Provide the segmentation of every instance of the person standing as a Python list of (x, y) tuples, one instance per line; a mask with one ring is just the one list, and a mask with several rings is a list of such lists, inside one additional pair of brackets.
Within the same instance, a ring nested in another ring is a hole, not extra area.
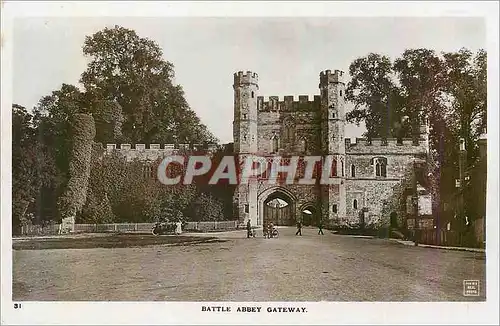
[(323, 230), (323, 226), (322, 219), (320, 219), (318, 225), (318, 235), (324, 235)]
[(298, 221), (297, 224), (297, 231), (295, 235), (297, 236), (298, 235), (302, 236), (301, 229), (302, 229), (302, 225), (301, 221)]
[(247, 222), (246, 229), (247, 227), (247, 238), (250, 238), (251, 234), (251, 222), (250, 218)]
[(176, 223), (176, 227), (175, 232), (176, 235), (180, 235), (182, 232), (182, 221), (178, 220)]

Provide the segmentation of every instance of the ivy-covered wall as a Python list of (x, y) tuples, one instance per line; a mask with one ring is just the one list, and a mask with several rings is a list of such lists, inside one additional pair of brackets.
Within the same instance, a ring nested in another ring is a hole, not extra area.
[(69, 164), (69, 179), (65, 191), (59, 200), (59, 211), (62, 218), (62, 228), (64, 231), (73, 230), (76, 216), (81, 210), (85, 203), (87, 198), (87, 192), (91, 168), (92, 148), (93, 142), (96, 132), (94, 120), (91, 114), (74, 114), (72, 121), (72, 147), (71, 156)]

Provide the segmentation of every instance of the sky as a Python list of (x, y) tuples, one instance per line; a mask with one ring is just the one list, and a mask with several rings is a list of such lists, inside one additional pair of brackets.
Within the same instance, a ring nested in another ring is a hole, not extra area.
[[(160, 17), (150, 18), (136, 17), (130, 18), (104, 17), (82, 18), (78, 17), (64, 18), (60, 17), (34, 18), (16, 18), (14, 22), (13, 76), (13, 102), (31, 108), (44, 96), (59, 88), (64, 83), (76, 85), (82, 72), (86, 69), (87, 59), (83, 56), (82, 47), (85, 37), (105, 28), (117, 25), (135, 30), (139, 36), (155, 40), (163, 50), (165, 59), (173, 64), (176, 76), (175, 82), (183, 86), (188, 103), (213, 134), (223, 143), (232, 142), (233, 100), (233, 72), (250, 70), (259, 74), (259, 96), (311, 95), (318, 94), (319, 73), (327, 69), (348, 71), (349, 65), (356, 59), (372, 52), (387, 55), (393, 60), (409, 48), (427, 48), (437, 51), (458, 51), (462, 46), (474, 51), (486, 47), (486, 32), (483, 18), (454, 17), (386, 18), (382, 17), (346, 18), (263, 18), (198, 18)], [(360, 137), (364, 130), (363, 126), (347, 125), (345, 137)]]

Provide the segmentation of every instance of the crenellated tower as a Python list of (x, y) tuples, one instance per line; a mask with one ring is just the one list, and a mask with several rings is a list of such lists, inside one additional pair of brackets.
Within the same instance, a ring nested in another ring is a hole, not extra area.
[[(328, 210), (328, 214), (324, 214), (334, 219), (343, 218), (346, 214), (346, 187), (345, 182), (346, 170), (345, 133), (345, 85), (342, 71), (336, 70), (332, 73), (329, 69), (320, 73), (320, 84), (319, 84), (321, 100), (321, 138), (323, 154), (333, 156), (334, 161), (329, 176), (335, 179), (335, 183), (328, 186), (328, 203), (323, 202), (323, 211)], [(327, 191), (325, 188), (325, 197)]]
[(235, 151), (241, 153), (257, 153), (257, 103), (258, 81), (258, 75), (249, 71), (245, 73), (241, 71), (234, 74), (234, 82), (233, 86), (234, 92), (234, 111), (233, 132)]
[[(256, 154), (258, 150), (258, 144), (257, 129), (258, 125), (257, 106), (258, 78), (258, 74), (248, 71), (245, 73), (241, 71), (234, 74), (234, 81), (233, 85), (234, 93), (234, 116), (233, 127), (234, 149), (239, 158), (241, 164), (248, 155)], [(258, 225), (257, 190), (257, 184), (253, 181), (249, 181), (248, 184), (240, 184), (235, 192), (234, 200), (235, 206), (235, 215), (239, 216), (240, 222), (246, 223), (250, 217), (252, 225)]]

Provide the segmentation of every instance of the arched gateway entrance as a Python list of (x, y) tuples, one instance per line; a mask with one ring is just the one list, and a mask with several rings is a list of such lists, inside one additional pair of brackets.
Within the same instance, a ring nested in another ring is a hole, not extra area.
[(265, 225), (272, 223), (276, 225), (294, 225), (296, 222), (296, 199), (291, 192), (284, 188), (278, 187), (269, 189), (263, 192), (258, 196), (259, 214), (259, 220)]
[(315, 226), (319, 223), (316, 207), (312, 204), (309, 203), (302, 206), (300, 210), (302, 219), (302, 224), (305, 226)]

